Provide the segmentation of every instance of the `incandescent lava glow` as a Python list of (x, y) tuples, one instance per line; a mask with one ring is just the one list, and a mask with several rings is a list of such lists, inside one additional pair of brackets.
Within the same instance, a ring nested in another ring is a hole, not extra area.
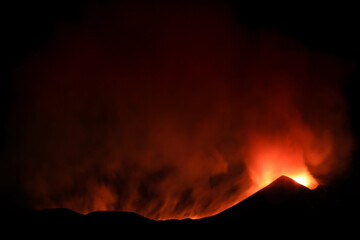
[(293, 177), (290, 176), (293, 180), (302, 185), (303, 185), (308, 188), (312, 190), (316, 188), (318, 186), (318, 182), (308, 173), (304, 173)]
[(253, 189), (264, 187), (280, 176), (285, 175), (291, 178), (297, 182), (311, 189), (315, 189), (318, 185), (318, 181), (311, 174), (306, 163), (306, 154), (304, 154), (310, 146), (306, 148), (307, 140), (313, 139), (313, 133), (300, 123), (294, 123), (293, 129), (289, 129), (283, 136), (279, 135), (275, 137), (272, 136), (268, 137), (262, 133), (261, 136), (253, 136), (252, 146), (248, 156), (248, 166), (250, 171), (250, 175), (254, 183)]

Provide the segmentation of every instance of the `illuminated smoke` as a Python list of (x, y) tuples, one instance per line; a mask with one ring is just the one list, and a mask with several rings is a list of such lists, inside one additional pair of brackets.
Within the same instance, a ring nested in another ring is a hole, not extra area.
[(268, 30), (251, 31), (237, 25), (231, 12), (226, 6), (193, 4), (128, 5), (89, 8), (81, 21), (61, 24), (49, 42), (22, 67), (16, 76), (15, 86), (19, 97), (12, 114), (14, 135), (18, 144), (12, 156), (22, 164), (23, 182), (34, 208), (65, 207), (84, 213), (99, 210), (133, 211), (154, 219), (180, 218), (209, 216), (229, 207), (283, 174), (296, 178), (312, 175), (319, 182), (328, 181), (342, 172), (347, 164), (352, 144), (347, 128), (346, 103), (341, 91), (343, 81), (346, 77), (346, 65), (334, 57), (312, 52), (290, 38)]

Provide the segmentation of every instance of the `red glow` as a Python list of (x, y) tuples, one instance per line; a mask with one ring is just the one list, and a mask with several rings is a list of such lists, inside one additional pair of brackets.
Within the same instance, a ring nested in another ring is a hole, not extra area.
[(23, 67), (16, 81), (18, 99), (13, 124), (18, 131), (19, 149), (13, 159), (23, 163), (24, 183), (35, 208), (65, 207), (83, 213), (101, 210), (132, 211), (153, 219), (186, 218), (201, 218), (218, 213), (242, 200), (282, 175), (288, 176), (311, 189), (342, 172), (347, 166), (352, 141), (347, 128), (346, 103), (340, 89), (346, 72), (341, 61), (315, 53), (291, 39), (274, 32), (261, 30), (249, 31), (235, 23), (235, 19), (226, 7), (177, 4), (146, 7), (138, 4), (124, 6), (90, 10), (78, 24), (61, 25), (51, 41)]

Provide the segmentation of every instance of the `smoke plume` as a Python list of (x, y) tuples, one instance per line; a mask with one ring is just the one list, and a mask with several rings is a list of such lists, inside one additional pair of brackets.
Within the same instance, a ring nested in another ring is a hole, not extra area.
[(14, 86), (17, 96), (10, 118), (10, 127), (15, 144), (9, 155), (13, 161), (11, 169), (21, 166), (17, 171), (32, 207), (37, 208), (65, 207), (83, 213), (99, 210), (133, 211), (152, 219), (197, 218), (212, 215), (231, 206), (282, 174), (289, 175), (309, 174), (320, 183), (329, 181), (344, 171), (348, 162), (352, 144), (347, 125), (346, 102), (341, 89), (347, 73), (347, 64), (330, 54), (316, 53), (288, 37), (271, 30), (250, 30), (238, 25), (229, 7), (216, 4), (138, 4), (107, 5), (88, 8), (80, 20), (59, 23), (56, 31), (48, 42), (28, 59), (14, 75)]

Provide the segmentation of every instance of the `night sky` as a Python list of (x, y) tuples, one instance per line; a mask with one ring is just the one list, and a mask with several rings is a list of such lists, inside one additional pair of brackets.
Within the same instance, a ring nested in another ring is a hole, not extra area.
[[(360, 52), (358, 30), (359, 15), (354, 3), (308, 4), (241, 3), (234, 1), (148, 1), (12, 1), (3, 6), (2, 35), (6, 42), (1, 45), (6, 67), (1, 77), (0, 170), (1, 213), (10, 213), (43, 208), (65, 207), (84, 213), (96, 210), (121, 210), (134, 211), (154, 219), (201, 217), (213, 214), (230, 206), (244, 198), (254, 185), (261, 186), (263, 168), (271, 168), (271, 178), (286, 173), (296, 175), (294, 168), (306, 167), (319, 183), (329, 186), (328, 193), (329, 201), (335, 204), (352, 204), (355, 208), (359, 199), (360, 172), (358, 147), (359, 131), (359, 72)], [(280, 160), (264, 165), (259, 152), (267, 156), (279, 156)]]

